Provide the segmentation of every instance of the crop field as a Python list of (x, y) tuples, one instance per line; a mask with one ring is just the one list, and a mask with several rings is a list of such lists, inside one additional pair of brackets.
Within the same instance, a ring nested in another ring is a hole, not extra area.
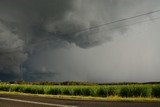
[(138, 84), (122, 85), (95, 85), (91, 86), (73, 85), (40, 85), (22, 84), (13, 84), (1, 83), (0, 86), (0, 91), (18, 92), (36, 94), (41, 94), (58, 95), (66, 95), (81, 96), (85, 96), (102, 97), (114, 96), (127, 97), (160, 97), (160, 85), (156, 84), (141, 84), (143, 85)]

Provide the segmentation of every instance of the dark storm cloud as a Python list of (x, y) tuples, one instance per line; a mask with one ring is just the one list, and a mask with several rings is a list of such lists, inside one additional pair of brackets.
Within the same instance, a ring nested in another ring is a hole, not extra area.
[[(51, 50), (56, 50), (57, 48), (66, 47), (70, 44), (74, 44), (81, 48), (87, 48), (96, 46), (113, 39), (109, 32), (105, 33), (103, 28), (89, 29), (88, 28), (96, 26), (105, 22), (109, 22), (117, 19), (126, 17), (125, 13), (135, 13), (132, 9), (126, 10), (129, 8), (136, 8), (137, 4), (143, 4), (144, 0), (140, 2), (138, 1), (132, 5), (132, 1), (118, 0), (88, 0), (84, 1), (80, 0), (0, 0), (0, 79), (5, 80), (17, 80), (22, 79), (22, 73), (20, 70), (24, 71), (24, 77), (27, 76), (31, 80), (38, 80), (35, 78), (38, 78), (45, 73), (47, 78), (48, 76), (47, 72), (54, 75), (58, 75), (59, 71), (53, 70), (48, 71), (39, 69), (39, 65), (36, 69), (33, 65), (34, 61), (32, 60), (39, 54), (44, 51)], [(126, 25), (123, 22), (117, 24), (120, 26)], [(123, 8), (123, 3), (126, 3), (127, 7)], [(118, 31), (126, 31), (125, 28)], [(40, 76), (36, 77), (38, 73)], [(65, 72), (61, 71), (65, 74)]]
[(70, 43), (74, 43), (78, 46), (85, 48), (99, 44), (100, 44), (100, 41), (95, 39), (90, 36), (94, 35), (94, 31), (90, 31), (87, 33), (80, 34), (76, 33), (86, 28), (91, 26), (93, 23), (88, 20), (88, 25), (82, 21), (79, 21), (79, 17), (72, 21), (72, 17), (68, 17), (68, 13), (73, 13), (74, 9), (75, 9), (73, 0), (17, 0), (0, 0), (0, 54), (1, 52), (0, 61), (0, 71), (2, 80), (5, 80), (6, 75), (17, 75), (17, 78), (14, 78), (16, 80), (21, 78), (20, 65), (28, 58), (46, 49), (62, 47)]
[[(45, 30), (44, 25), (48, 19), (53, 18), (55, 19), (53, 20), (60, 20), (66, 13), (68, 11), (72, 8), (72, 2), (71, 0), (67, 1), (57, 0), (34, 0), (30, 1), (26, 0), (0, 0), (0, 73), (1, 77), (0, 79), (5, 80), (17, 80), (21, 79), (20, 64), (21, 66), (22, 62), (26, 60), (29, 55), (31, 55), (38, 50), (38, 52), (46, 46), (43, 45), (48, 45), (49, 42), (43, 42), (43, 38), (45, 40), (51, 37), (50, 36)], [(52, 37), (50, 41), (53, 41), (52, 44), (55, 48), (58, 43), (62, 44), (61, 42), (57, 41), (58, 39), (54, 37)]]

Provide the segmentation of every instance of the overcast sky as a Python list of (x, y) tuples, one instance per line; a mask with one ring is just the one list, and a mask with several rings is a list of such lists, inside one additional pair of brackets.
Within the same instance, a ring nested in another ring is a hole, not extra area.
[[(160, 38), (159, 34), (160, 28), (160, 12), (156, 11), (160, 9), (160, 0), (0, 0), (0, 80), (5, 81), (21, 80), (30, 81), (80, 81), (103, 82), (141, 82), (160, 81), (159, 77), (160, 75)], [(141, 16), (122, 21), (114, 22), (115, 21), (131, 17), (141, 15)], [(113, 21), (114, 23), (92, 29), (87, 29), (102, 25)], [(141, 14), (150, 13), (146, 15)]]

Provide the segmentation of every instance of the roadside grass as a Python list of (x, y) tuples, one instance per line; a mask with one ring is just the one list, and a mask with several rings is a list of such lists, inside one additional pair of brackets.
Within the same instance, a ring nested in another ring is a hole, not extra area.
[(0, 94), (4, 94), (17, 95), (33, 96), (46, 97), (52, 98), (63, 99), (83, 100), (91, 100), (106, 101), (131, 101), (146, 102), (160, 102), (160, 98), (154, 97), (122, 97), (116, 96), (100, 97), (86, 96), (82, 96), (66, 95), (56, 95), (40, 94), (36, 94), (26, 93), (18, 92), (14, 92), (0, 91)]
[(103, 98), (108, 100), (112, 99), (110, 100), (123, 100), (130, 99), (128, 100), (141, 99), (151, 100), (156, 99), (160, 99), (160, 85), (158, 84), (153, 84), (155, 85), (150, 84), (144, 85), (113, 85), (89, 86), (83, 86), (77, 85), (72, 86), (56, 85), (30, 85), (12, 84), (0, 84), (0, 91), (4, 92), (15, 93), (19, 92), (20, 93), (34, 94), (47, 95), (52, 95), (52, 96), (56, 95), (61, 96), (80, 97), (85, 98), (83, 97), (97, 98)]

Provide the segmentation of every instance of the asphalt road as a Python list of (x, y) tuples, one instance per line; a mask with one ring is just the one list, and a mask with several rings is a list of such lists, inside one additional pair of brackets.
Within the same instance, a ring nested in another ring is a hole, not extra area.
[(32, 96), (20, 95), (14, 95), (4, 94), (0, 94), (0, 107), (160, 107), (160, 102), (148, 102), (126, 101), (107, 101), (91, 100), (87, 100), (69, 99), (62, 99), (47, 97)]

